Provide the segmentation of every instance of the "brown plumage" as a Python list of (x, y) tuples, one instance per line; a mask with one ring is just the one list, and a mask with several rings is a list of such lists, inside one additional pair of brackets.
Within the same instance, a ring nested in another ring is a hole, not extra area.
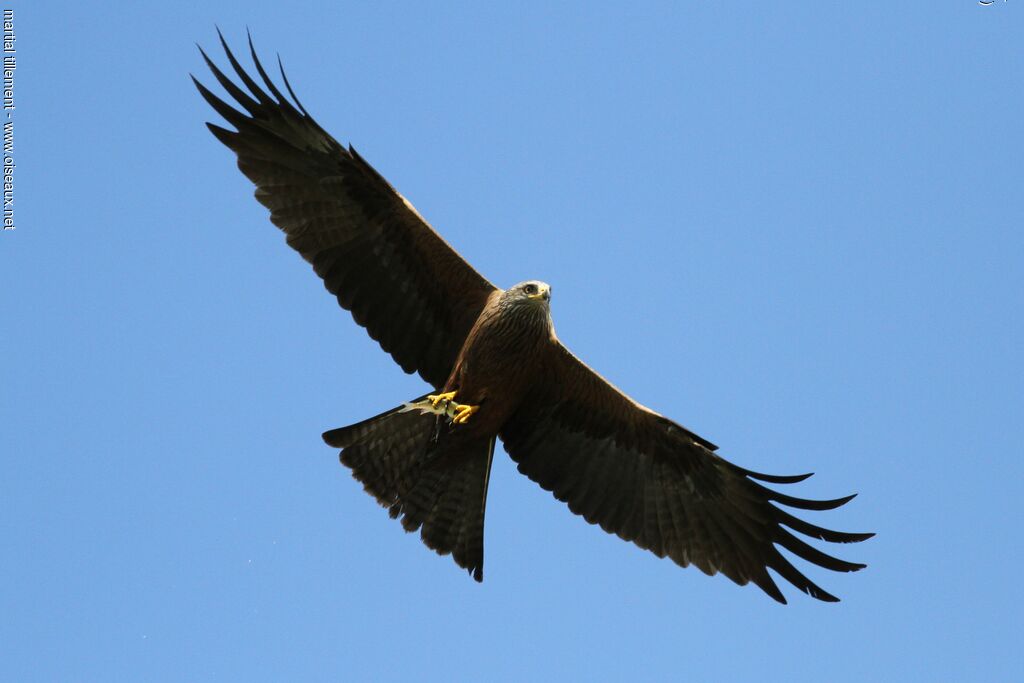
[(424, 543), (482, 579), (484, 515), (489, 474), (496, 436), (524, 473), (593, 524), (683, 566), (693, 564), (708, 574), (722, 573), (740, 585), (752, 582), (778, 601), (785, 602), (768, 569), (818, 600), (836, 601), (784, 558), (778, 546), (817, 566), (846, 573), (865, 566), (833, 558), (794, 536), (790, 530), (827, 542), (859, 542), (873, 535), (836, 532), (800, 520), (778, 506), (824, 511), (842, 505), (854, 496), (827, 501), (804, 500), (776, 492), (759, 483), (793, 484), (811, 475), (773, 476), (749, 471), (721, 459), (713, 444), (626, 396), (571, 354), (556, 337), (550, 315), (550, 287), (532, 280), (505, 290), (496, 288), (466, 263), (354, 149), (341, 146), (308, 115), (281, 72), (290, 100), (272, 83), (249, 44), (261, 85), (248, 75), (220, 37), (227, 58), (245, 90), (230, 80), (203, 54), (217, 81), (245, 112), (232, 108), (193, 78), (204, 99), (237, 130), (207, 124), (215, 136), (238, 155), (239, 169), (256, 184), (256, 195), (291, 246), (309, 262), (333, 295), (406, 372), (417, 372), (436, 390), (455, 392), (459, 405), (479, 407), (464, 424), (405, 404), (361, 423), (324, 433), (327, 443), (341, 449), (340, 460), (408, 531), (419, 530)]

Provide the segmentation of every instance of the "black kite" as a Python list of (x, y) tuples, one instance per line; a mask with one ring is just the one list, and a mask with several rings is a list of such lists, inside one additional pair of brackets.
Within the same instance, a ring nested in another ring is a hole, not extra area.
[(801, 590), (825, 602), (838, 600), (803, 575), (779, 551), (777, 545), (820, 567), (849, 573), (865, 566), (830, 557), (796, 537), (789, 530), (832, 543), (860, 542), (873, 534), (835, 532), (801, 520), (775, 505), (814, 511), (838, 508), (854, 496), (825, 501), (805, 500), (776, 492), (758, 483), (793, 484), (811, 475), (773, 476), (747, 470), (718, 457), (715, 445), (629, 398), (574, 356), (556, 337), (550, 315), (550, 286), (532, 280), (501, 291), (478, 273), (351, 147), (344, 147), (318, 125), (299, 102), (281, 69), (290, 100), (273, 84), (248, 43), (262, 86), (246, 73), (221, 38), (226, 55), (244, 91), (202, 54), (217, 80), (244, 112), (229, 106), (193, 78), (202, 96), (236, 131), (208, 124), (212, 133), (238, 156), (238, 167), (256, 186), (255, 197), (270, 210), (272, 222), (286, 234), (287, 243), (311, 264), (327, 288), (406, 373), (419, 373), (437, 392), (355, 425), (324, 433), (325, 442), (341, 449), (340, 460), (407, 531), (420, 530), (423, 542), (482, 580), (484, 514), (489, 473), (496, 436), (522, 472), (591, 523), (685, 567), (692, 563), (709, 575), (721, 572), (741, 586), (751, 581), (780, 603), (786, 600), (769, 574), (769, 568)]

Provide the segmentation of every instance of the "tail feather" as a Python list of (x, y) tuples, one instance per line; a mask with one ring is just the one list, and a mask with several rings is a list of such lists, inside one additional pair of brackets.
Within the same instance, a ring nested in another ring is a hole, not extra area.
[(419, 531), (424, 544), (442, 555), (451, 554), (456, 563), (470, 572), (477, 581), (482, 581), (483, 557), (483, 529), (488, 479), (495, 438), (470, 438), (449, 430), (437, 415), (405, 410), (406, 404), (357, 424), (323, 433), (324, 442), (341, 449), (340, 460), (389, 513), (392, 518), (399, 518), (406, 531)]

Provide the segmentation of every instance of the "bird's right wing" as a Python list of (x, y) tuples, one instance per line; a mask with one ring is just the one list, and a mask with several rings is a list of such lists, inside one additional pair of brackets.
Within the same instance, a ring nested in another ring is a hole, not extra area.
[(271, 221), (286, 234), (287, 242), (307, 260), (338, 300), (407, 373), (417, 372), (436, 388), (445, 383), (462, 343), (495, 287), (477, 272), (429, 226), (408, 201), (350, 147), (346, 149), (318, 125), (300, 104), (282, 72), (284, 83), (294, 104), (269, 79), (249, 41), (253, 60), (266, 91), (242, 68), (221, 37), (226, 56), (245, 89), (233, 82), (202, 53), (215, 78), (245, 112), (228, 105), (193, 78), (204, 99), (238, 131), (207, 124), (217, 138), (238, 155), (238, 167), (257, 186), (255, 197), (271, 211)]
[(854, 496), (828, 501), (804, 500), (773, 491), (759, 483), (794, 484), (811, 475), (778, 476), (755, 473), (730, 463), (714, 453), (715, 446), (681, 426), (633, 401), (558, 343), (543, 365), (539, 382), (503, 428), (501, 436), (506, 449), (520, 470), (589, 522), (683, 566), (693, 564), (709, 575), (721, 572), (740, 585), (752, 582), (783, 604), (786, 600), (767, 570), (771, 568), (796, 587), (822, 601), (837, 599), (807, 578), (780, 553), (777, 545), (816, 565), (836, 571), (854, 571), (865, 566), (834, 558), (803, 542), (786, 528), (823, 540), (844, 543), (861, 541), (873, 535), (838, 532), (813, 525), (779, 508), (776, 504), (807, 510), (828, 510), (842, 505)]

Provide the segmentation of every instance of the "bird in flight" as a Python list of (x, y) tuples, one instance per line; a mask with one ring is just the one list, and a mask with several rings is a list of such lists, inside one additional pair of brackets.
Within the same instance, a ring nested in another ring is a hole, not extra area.
[(768, 569), (811, 596), (830, 603), (838, 599), (814, 583), (780, 553), (780, 547), (816, 566), (840, 572), (856, 571), (866, 566), (835, 558), (806, 543), (791, 532), (834, 543), (861, 542), (874, 534), (831, 531), (798, 518), (783, 508), (817, 511), (835, 509), (854, 497), (811, 501), (778, 492), (763, 484), (797, 484), (811, 475), (777, 476), (747, 470), (720, 457), (714, 444), (630, 398), (577, 358), (558, 340), (552, 322), (550, 285), (533, 279), (500, 290), (468, 264), (354, 148), (341, 145), (308, 114), (280, 69), (286, 97), (267, 74), (249, 40), (250, 52), (260, 83), (243, 68), (220, 35), (220, 42), (240, 85), (231, 79), (199, 48), (216, 81), (235, 102), (231, 106), (192, 77), (201, 95), (235, 130), (207, 123), (212, 134), (237, 155), (239, 168), (256, 186), (255, 194), (292, 248), (310, 263), (327, 288), (406, 373), (418, 373), (434, 390), (361, 423), (325, 432), (326, 444), (340, 449), (340, 460), (407, 531), (419, 531), (424, 543), (482, 580), (484, 516), (489, 476), (496, 438), (525, 474), (590, 523), (680, 565), (694, 565), (710, 576), (720, 572), (741, 586), (752, 582), (777, 601), (787, 602)]

